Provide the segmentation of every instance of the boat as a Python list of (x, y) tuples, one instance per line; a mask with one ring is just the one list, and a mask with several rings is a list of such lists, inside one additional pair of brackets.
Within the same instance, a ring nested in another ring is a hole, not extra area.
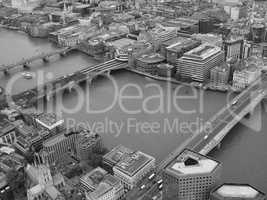
[(25, 79), (32, 79), (33, 75), (32, 73), (28, 72), (23, 72), (22, 74)]

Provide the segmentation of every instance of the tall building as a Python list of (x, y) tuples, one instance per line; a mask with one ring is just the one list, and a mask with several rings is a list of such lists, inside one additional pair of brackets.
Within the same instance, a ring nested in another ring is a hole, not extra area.
[(241, 38), (230, 38), (226, 40), (225, 39), (223, 46), (224, 44), (225, 55), (226, 59), (228, 59), (232, 57), (237, 58), (242, 58), (243, 43), (243, 39)]
[(55, 162), (60, 160), (64, 154), (68, 153), (72, 153), (74, 154), (76, 150), (76, 146), (75, 145), (78, 138), (78, 133), (68, 133), (62, 132), (62, 133), (55, 135), (48, 139), (43, 142), (43, 148), (40, 153), (43, 161), (45, 161), (51, 164), (55, 163)]
[(100, 136), (99, 135), (88, 130), (82, 130), (79, 134), (75, 146), (76, 144), (76, 154), (78, 159), (83, 160), (87, 160), (89, 157), (93, 152), (94, 151), (98, 151), (102, 149), (102, 141)]
[(128, 155), (113, 167), (114, 175), (116, 177), (123, 183), (125, 189), (129, 190), (136, 186), (139, 181), (146, 175), (155, 168), (155, 158), (139, 151), (137, 151)]
[(234, 200), (232, 199), (239, 200), (264, 200), (266, 199), (266, 195), (260, 191), (253, 187), (247, 184), (236, 184), (232, 183), (228, 184), (226, 183), (218, 187), (213, 190), (210, 195), (210, 200)]
[(185, 53), (181, 58), (177, 59), (176, 65), (177, 67), (177, 72), (181, 77), (185, 77), (190, 78), (196, 81), (203, 82), (208, 80), (210, 75), (210, 69), (222, 63), (224, 59), (224, 54), (221, 48), (205, 43), (196, 48), (191, 50), (191, 51)]
[(212, 159), (192, 151), (187, 149), (186, 149), (167, 165), (163, 171), (163, 200), (171, 200), (175, 199), (184, 200), (208, 200), (211, 190), (216, 186), (221, 173), (221, 169), (222, 167), (220, 163)]

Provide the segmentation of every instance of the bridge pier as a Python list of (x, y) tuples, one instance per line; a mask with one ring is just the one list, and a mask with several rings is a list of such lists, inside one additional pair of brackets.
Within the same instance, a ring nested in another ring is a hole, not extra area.
[(49, 61), (48, 57), (45, 57), (41, 59), (44, 61), (42, 62), (46, 62), (45, 63), (49, 62)]
[(111, 70), (107, 70), (109, 71), (106, 71), (105, 75), (106, 74), (109, 78), (111, 74)]
[(221, 149), (221, 141), (216, 147), (218, 150)]
[(26, 69), (30, 68), (29, 64), (28, 63), (24, 63), (23, 66), (23, 68), (28, 68)]
[(7, 69), (3, 71), (4, 73), (4, 75), (9, 75), (9, 71)]
[(62, 57), (66, 56), (66, 52), (65, 51), (58, 54), (61, 56)]

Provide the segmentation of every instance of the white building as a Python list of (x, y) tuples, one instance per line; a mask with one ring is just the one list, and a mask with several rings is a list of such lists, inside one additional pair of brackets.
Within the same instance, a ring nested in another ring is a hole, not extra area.
[(152, 170), (155, 168), (155, 158), (139, 151), (132, 153), (128, 155), (113, 167), (114, 176), (118, 178), (123, 184), (125, 188), (125, 189), (129, 189), (129, 190), (136, 186), (139, 181), (147, 174)]
[(234, 71), (233, 78), (233, 88), (238, 89), (236, 90), (241, 90), (245, 88), (251, 84), (253, 82), (259, 77), (261, 72), (260, 71), (257, 67), (249, 66), (251, 67), (246, 68), (242, 70), (238, 70)]

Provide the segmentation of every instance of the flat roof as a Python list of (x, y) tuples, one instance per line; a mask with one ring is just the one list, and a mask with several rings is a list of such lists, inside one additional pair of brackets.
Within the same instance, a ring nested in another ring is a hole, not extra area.
[(98, 167), (94, 169), (82, 177), (81, 178), (82, 181), (90, 186), (90, 187), (95, 188), (103, 181), (105, 177), (108, 173), (108, 172), (103, 169), (99, 167)]
[(197, 59), (203, 60), (217, 53), (222, 50), (218, 47), (213, 45), (207, 44), (209, 43), (205, 43), (193, 49), (188, 52), (185, 53), (183, 57), (191, 57)]
[(148, 53), (150, 54), (146, 54), (142, 55), (136, 59), (138, 60), (145, 63), (156, 63), (163, 62), (165, 59), (166, 58), (158, 53)]
[(96, 200), (100, 199), (103, 195), (107, 194), (109, 191), (113, 189), (113, 187), (108, 184), (104, 182), (100, 183), (98, 187), (95, 189), (96, 190), (92, 192), (87, 195), (87, 197), (91, 200)]
[(264, 196), (266, 195), (248, 184), (238, 184), (230, 183), (226, 183), (220, 186), (211, 193), (216, 194), (225, 198), (235, 198), (250, 199), (255, 198), (259, 196)]
[(109, 152), (103, 156), (104, 159), (112, 162), (115, 164), (119, 162), (127, 155), (134, 152), (130, 149), (122, 145), (118, 145)]
[[(184, 150), (184, 151), (173, 160), (169, 163), (165, 169), (166, 171), (171, 173), (175, 175), (185, 175), (204, 174), (209, 173), (215, 170), (216, 167), (220, 164), (219, 162), (209, 158), (200, 154), (187, 149)], [(187, 162), (191, 162), (194, 164), (187, 164)]]
[(60, 118), (54, 113), (43, 113), (39, 115), (38, 115), (36, 119), (37, 122), (48, 129), (51, 130), (58, 126), (62, 125), (64, 122), (64, 120)]
[(134, 152), (128, 155), (116, 165), (113, 167), (120, 171), (129, 176), (133, 176), (142, 168), (150, 162), (154, 160), (154, 158), (142, 152), (139, 151), (135, 152)]

